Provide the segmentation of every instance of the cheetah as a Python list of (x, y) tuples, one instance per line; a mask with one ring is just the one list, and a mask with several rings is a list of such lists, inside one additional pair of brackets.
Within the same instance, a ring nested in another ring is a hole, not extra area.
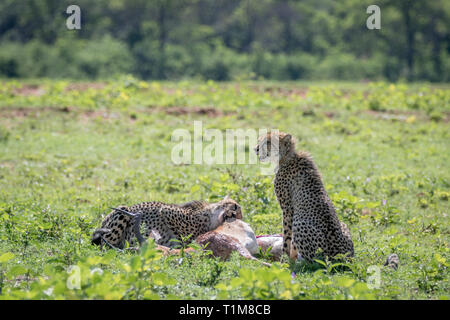
[(339, 254), (345, 254), (349, 257), (354, 255), (353, 244), (349, 230), (345, 223), (339, 221), (332, 203), (323, 185), (321, 176), (310, 154), (304, 151), (296, 151), (295, 142), (290, 134), (281, 132), (277, 133), (269, 133), (260, 137), (254, 150), (261, 162), (271, 161), (279, 164), (275, 169), (274, 187), (276, 196), (283, 213), (283, 251), (293, 259), (305, 260), (310, 263), (318, 255), (318, 251), (322, 251), (322, 255), (332, 258)]
[[(231, 221), (235, 219), (242, 219), (242, 212), (240, 204), (226, 196), (222, 201), (215, 203), (209, 203), (202, 201), (192, 201), (181, 205), (175, 204), (168, 204), (160, 202), (145, 202), (130, 206), (120, 206), (108, 214), (104, 219), (100, 228), (95, 230), (92, 236), (92, 243), (102, 247), (106, 244), (114, 248), (122, 249), (127, 242), (131, 245), (135, 245), (135, 235), (140, 243), (150, 236), (155, 239), (156, 244), (172, 248), (177, 245), (177, 241), (191, 241), (196, 239), (199, 235), (215, 229), (225, 221)], [(141, 222), (146, 227), (143, 238), (140, 233), (140, 228)]]

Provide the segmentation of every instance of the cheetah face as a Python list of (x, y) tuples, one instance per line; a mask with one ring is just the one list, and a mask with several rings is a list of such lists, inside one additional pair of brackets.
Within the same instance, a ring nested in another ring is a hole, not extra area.
[(102, 237), (107, 237), (110, 233), (111, 235), (111, 230), (106, 228), (99, 228), (101, 229), (96, 229), (93, 233), (91, 240), (91, 243), (94, 245), (99, 245), (99, 247), (102, 243)]
[(280, 158), (287, 154), (291, 150), (293, 149), (293, 143), (291, 139), (291, 135), (281, 132), (277, 133), (268, 133), (267, 135), (261, 136), (258, 140), (258, 144), (254, 149), (259, 158), (260, 162), (266, 162), (270, 161), (274, 162), (278, 162)]
[(261, 141), (259, 141), (257, 146), (254, 148), (255, 152), (258, 156), (259, 160), (262, 162), (266, 162), (270, 160), (271, 158), (271, 146), (270, 137), (269, 139), (266, 137), (262, 137)]
[(242, 219), (242, 213), (241, 206), (235, 201), (231, 199), (227, 196), (225, 199), (213, 205), (212, 214), (210, 224), (210, 231), (215, 229), (226, 221), (230, 222), (236, 219)]

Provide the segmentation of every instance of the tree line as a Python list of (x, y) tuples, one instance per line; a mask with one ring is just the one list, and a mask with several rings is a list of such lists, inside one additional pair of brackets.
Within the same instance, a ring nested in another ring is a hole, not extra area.
[[(376, 4), (381, 8), (381, 30), (370, 30), (366, 27), (367, 7), (375, 3), (371, 0), (115, 0), (78, 1), (54, 0), (1, 0), (0, 8), (0, 77), (38, 77), (93, 79), (106, 78), (116, 74), (129, 73), (144, 79), (170, 79), (193, 78), (218, 80), (257, 79), (291, 80), (308, 79), (442, 81), (448, 81), (450, 72), (449, 54), (450, 50), (449, 32), (450, 2), (443, 0), (378, 0)], [(66, 7), (76, 3), (81, 9), (81, 30), (66, 29)]]

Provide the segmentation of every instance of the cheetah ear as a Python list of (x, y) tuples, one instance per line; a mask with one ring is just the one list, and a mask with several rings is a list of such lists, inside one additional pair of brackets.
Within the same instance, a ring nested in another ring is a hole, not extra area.
[(230, 200), (230, 197), (228, 193), (224, 198), (223, 200)]
[(293, 137), (289, 134), (286, 134), (282, 139), (283, 142), (290, 142), (292, 138)]

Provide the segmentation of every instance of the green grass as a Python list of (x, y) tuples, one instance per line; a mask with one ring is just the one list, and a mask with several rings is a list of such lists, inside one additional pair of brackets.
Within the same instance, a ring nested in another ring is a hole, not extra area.
[[(0, 299), (18, 298), (51, 299), (59, 298), (138, 299), (146, 298), (219, 299), (259, 298), (274, 299), (436, 299), (449, 297), (449, 199), (450, 194), (449, 147), (450, 87), (446, 85), (368, 83), (306, 83), (248, 82), (242, 83), (144, 82), (128, 77), (95, 84), (75, 84), (67, 81), (33, 80), (25, 82), (3, 81), (0, 86)], [(269, 269), (235, 255), (227, 263), (202, 255), (163, 258), (150, 246), (138, 254), (101, 251), (90, 245), (90, 235), (109, 211), (108, 207), (154, 200), (177, 203), (198, 199), (216, 201), (228, 194), (242, 205), (244, 218), (258, 234), (280, 233), (282, 214), (273, 192), (272, 177), (261, 175), (259, 165), (174, 165), (171, 160), (173, 130), (181, 128), (193, 131), (193, 120), (203, 120), (203, 128), (232, 129), (278, 129), (292, 134), (298, 139), (298, 148), (307, 150), (313, 155), (340, 218), (349, 225), (355, 245), (355, 259), (339, 272), (332, 265), (320, 266), (289, 265), (285, 260)], [(78, 265), (81, 271), (81, 289), (67, 289), (67, 267)], [(382, 265), (391, 252), (400, 256), (400, 267), (396, 272)], [(376, 289), (370, 285), (376, 275), (370, 271), (371, 266), (379, 267), (380, 285)], [(215, 108), (217, 113), (202, 114), (198, 108)], [(103, 269), (103, 275), (89, 273), (96, 266)]]

